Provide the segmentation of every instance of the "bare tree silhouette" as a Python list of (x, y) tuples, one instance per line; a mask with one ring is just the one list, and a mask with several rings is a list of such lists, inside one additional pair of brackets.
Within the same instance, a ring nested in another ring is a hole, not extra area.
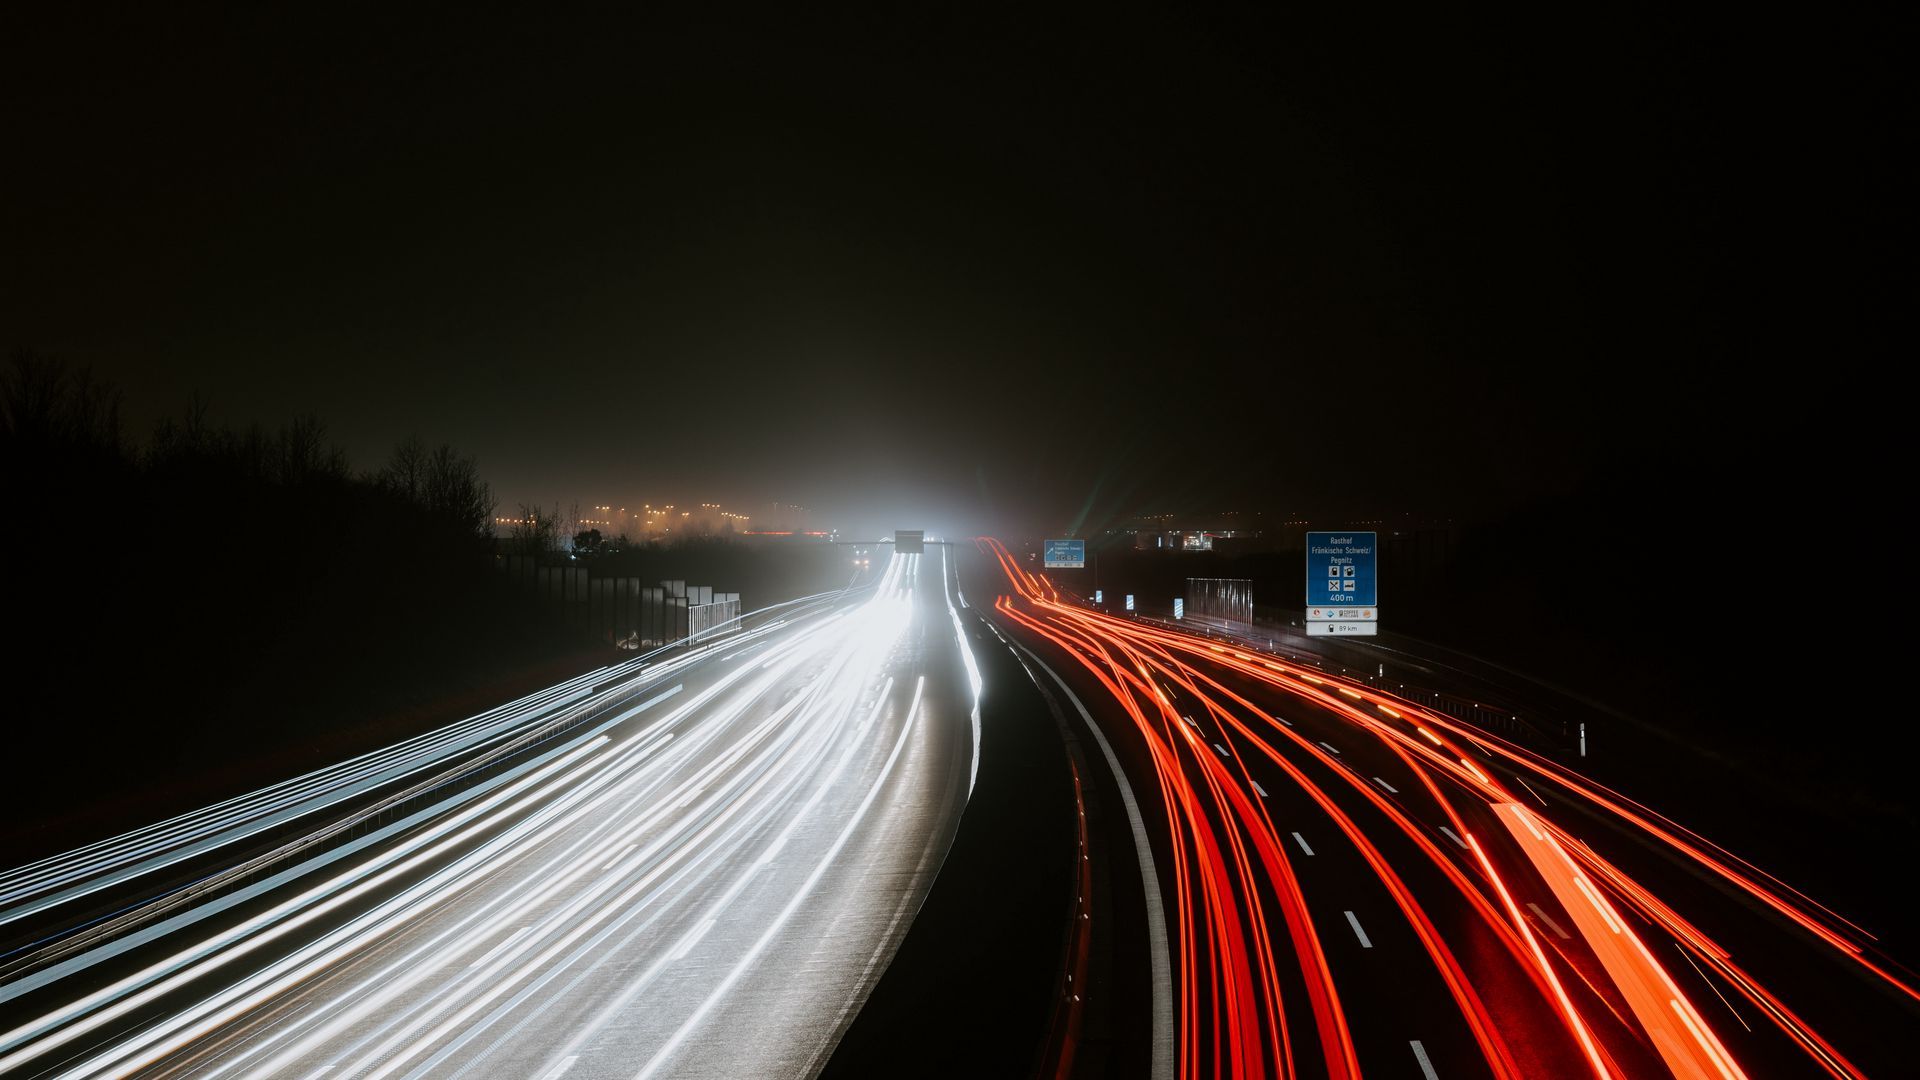
[(427, 481), (428, 452), (424, 443), (417, 435), (409, 435), (396, 445), (387, 463), (376, 476), (376, 481), (392, 491), (416, 502), (420, 500)]
[(24, 349), (15, 349), (0, 374), (0, 436), (20, 452), (78, 454), (89, 458), (121, 455), (125, 448), (119, 412), (120, 396), (118, 390), (94, 378), (88, 369), (73, 369)]
[(494, 535), (493, 518), (497, 503), (489, 486), (481, 477), (477, 461), (444, 443), (430, 451), (417, 435), (410, 435), (397, 444), (386, 465), (372, 478), (379, 487), (423, 510), (451, 534), (490, 543)]
[(519, 516), (515, 520), (508, 539), (509, 545), (515, 554), (542, 556), (558, 551), (561, 534), (560, 514), (557, 506), (549, 511), (537, 505), (519, 504)]

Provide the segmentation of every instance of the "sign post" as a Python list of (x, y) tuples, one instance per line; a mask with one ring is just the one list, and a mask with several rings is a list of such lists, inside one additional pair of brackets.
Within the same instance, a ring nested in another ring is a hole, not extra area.
[(1377, 532), (1317, 532), (1307, 532), (1305, 613), (1308, 636), (1377, 636), (1378, 614)]
[(1049, 569), (1080, 569), (1086, 567), (1085, 539), (1049, 539), (1044, 541), (1044, 566)]

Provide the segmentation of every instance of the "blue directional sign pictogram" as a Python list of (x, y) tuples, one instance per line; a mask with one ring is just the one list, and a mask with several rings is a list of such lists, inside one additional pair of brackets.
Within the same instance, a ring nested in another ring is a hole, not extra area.
[(1043, 542), (1044, 566), (1051, 569), (1066, 568), (1084, 568), (1086, 564), (1085, 539), (1048, 539)]
[(1334, 604), (1372, 607), (1377, 605), (1377, 532), (1309, 532), (1307, 536), (1306, 581), (1305, 603), (1310, 607)]

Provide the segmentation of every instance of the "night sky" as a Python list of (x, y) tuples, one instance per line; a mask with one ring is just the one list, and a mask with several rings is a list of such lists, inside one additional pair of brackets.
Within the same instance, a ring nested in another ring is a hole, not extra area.
[(959, 530), (1101, 521), (1134, 510), (1490, 514), (1568, 490), (1619, 460), (1664, 461), (1676, 486), (1717, 493), (1727, 472), (1774, 477), (1820, 386), (1839, 387), (1850, 440), (1871, 408), (1854, 366), (1883, 359), (1912, 289), (1898, 235), (1912, 219), (1894, 163), (1910, 137), (1887, 27), (1764, 26), (1612, 8), (1532, 22), (1443, 11), (1316, 23), (1284, 10), (985, 14), (979, 7), (690, 23), (394, 15), (381, 7), (191, 20), (164, 5), (135, 14), (67, 13), (51, 26), (5, 16), (0, 221), (0, 342), (91, 367), (121, 384), (135, 435), (200, 392), (218, 418), (241, 423), (317, 412), (363, 468), (409, 431), (475, 453), (507, 510), (522, 502), (799, 501), (835, 525)]

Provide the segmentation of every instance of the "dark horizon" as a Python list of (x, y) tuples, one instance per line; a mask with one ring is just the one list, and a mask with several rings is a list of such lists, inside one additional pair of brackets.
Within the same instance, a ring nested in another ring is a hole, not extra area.
[[(1577, 490), (1595, 476), (1656, 461), (1714, 505), (1722, 476), (1796, 467), (1777, 437), (1798, 393), (1760, 369), (1810, 356), (1867, 359), (1891, 332), (1891, 250), (1869, 238), (1885, 171), (1873, 64), (1838, 83), (1773, 78), (1769, 59), (1703, 16), (1536, 29), (1434, 17), (1328, 51), (1351, 27), (1301, 28), (1276, 14), (1239, 12), (1211, 21), (1171, 14), (1023, 23), (1020, 35), (952, 12), (921, 24), (810, 16), (782, 24), (535, 28), (426, 19), (197, 22), (151, 12), (95, 23), (55, 13), (5, 80), (12, 111), (0, 341), (92, 369), (123, 386), (133, 435), (201, 394), (216, 419), (238, 424), (316, 413), (362, 468), (410, 433), (475, 454), (504, 506), (678, 499), (802, 503), (859, 529), (915, 524), (975, 531), (1091, 525), (1131, 512), (1241, 509), (1365, 518), (1401, 512), (1486, 519)], [(1794, 44), (1803, 60), (1837, 58), (1817, 34)]]

